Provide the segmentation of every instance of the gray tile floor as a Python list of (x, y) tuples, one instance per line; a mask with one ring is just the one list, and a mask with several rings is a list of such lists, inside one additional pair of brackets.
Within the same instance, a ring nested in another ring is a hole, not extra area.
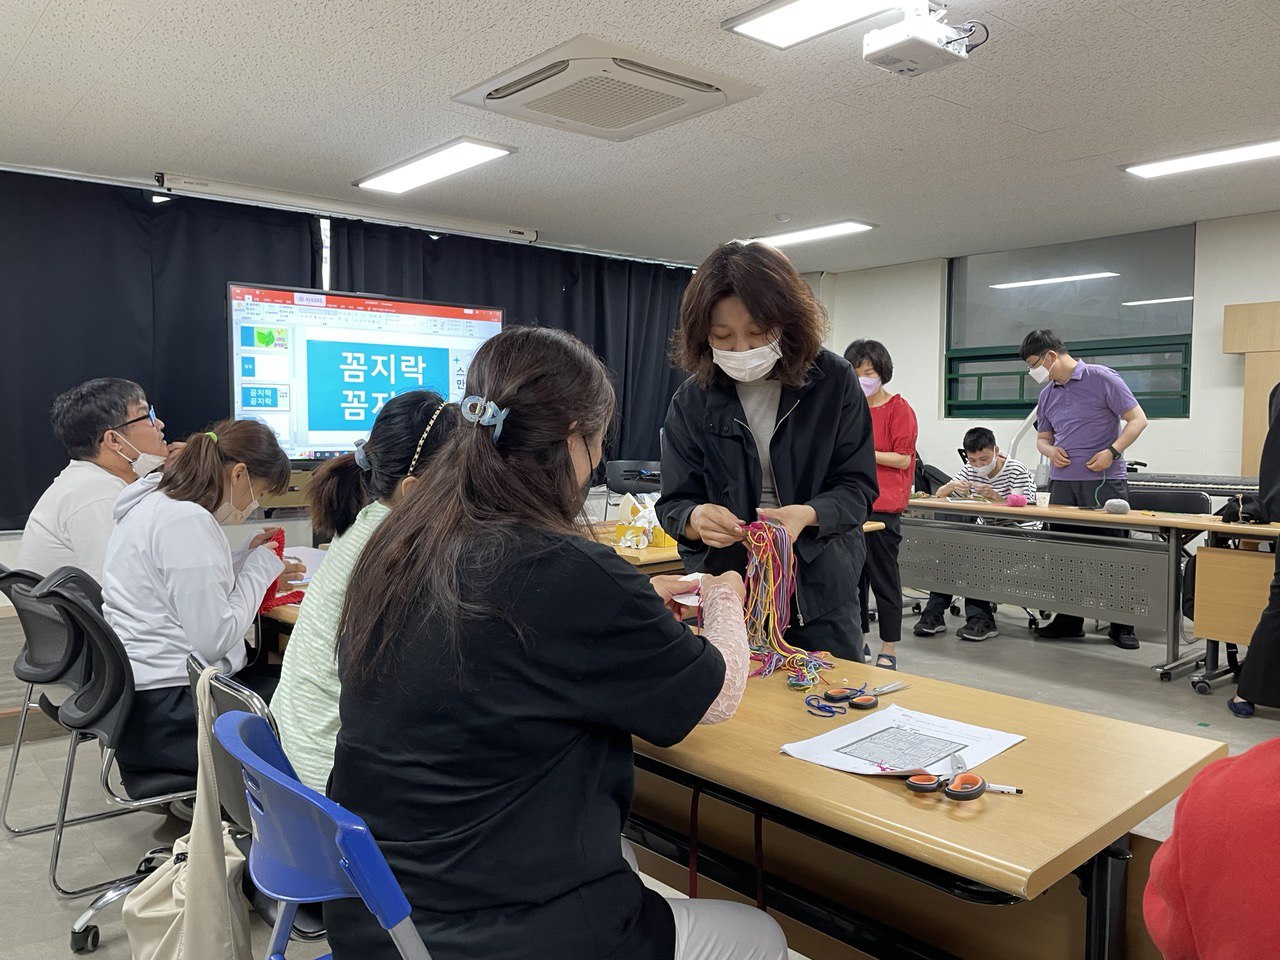
[[(1098, 635), (1074, 642), (1033, 641), (1028, 635), (1023, 616), (1002, 610), (998, 618), (1002, 636), (980, 644), (960, 642), (952, 633), (919, 639), (909, 635), (915, 616), (904, 618), (905, 639), (898, 651), (902, 668), (906, 671), (1226, 742), (1233, 754), (1280, 733), (1280, 711), (1262, 711), (1252, 720), (1238, 720), (1224, 706), (1231, 688), (1223, 688), (1210, 697), (1197, 696), (1184, 678), (1161, 684), (1149, 667), (1163, 657), (1163, 641), (1145, 634), (1140, 651), (1121, 651)], [(0, 960), (65, 960), (69, 955), (69, 928), (87, 901), (59, 902), (46, 882), (49, 834), (21, 838), (0, 838)], [(66, 883), (84, 883), (129, 872), (145, 849), (166, 843), (185, 832), (187, 826), (160, 815), (137, 813), (100, 823), (69, 828), (64, 844), (63, 878)], [(10, 821), (22, 824), (51, 817), (64, 764), (65, 739), (38, 741), (24, 749)], [(81, 750), (73, 791), (72, 810), (83, 811), (105, 807), (96, 779), (97, 750), (90, 747)], [(101, 915), (99, 960), (125, 960), (131, 956), (116, 906)], [(1140, 831), (1159, 840), (1167, 836), (1172, 820), (1172, 805), (1146, 821)], [(292, 944), (288, 955), (297, 960), (310, 960), (325, 951), (324, 945)], [(258, 920), (253, 927), (256, 955), (263, 956), (268, 929)], [(11, 747), (0, 747), (0, 769), (7, 768)], [(963, 622), (950, 618), (951, 632)]]

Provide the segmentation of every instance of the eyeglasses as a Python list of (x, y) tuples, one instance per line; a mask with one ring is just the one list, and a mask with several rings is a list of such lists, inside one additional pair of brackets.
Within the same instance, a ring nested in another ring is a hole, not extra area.
[(149, 420), (153, 429), (156, 425), (156, 414), (153, 406), (149, 406), (147, 413), (124, 422), (118, 425), (109, 427), (109, 430), (118, 431), (128, 426), (145, 420)]

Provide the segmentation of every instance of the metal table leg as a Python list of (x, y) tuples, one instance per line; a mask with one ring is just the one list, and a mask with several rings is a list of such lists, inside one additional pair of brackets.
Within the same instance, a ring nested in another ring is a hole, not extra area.
[(1127, 900), (1127, 867), (1131, 856), (1126, 837), (1100, 852), (1078, 871), (1081, 883), (1081, 891), (1086, 898), (1086, 925), (1085, 960), (1123, 960), (1125, 953), (1125, 931)]
[(1180, 646), (1182, 619), (1181, 582), (1182, 541), (1179, 529), (1170, 528), (1160, 530), (1166, 540), (1168, 555), (1169, 596), (1170, 600), (1166, 620), (1166, 661), (1153, 666), (1162, 682), (1171, 681), (1176, 675), (1195, 669), (1203, 658), (1203, 652), (1197, 651), (1182, 656)]

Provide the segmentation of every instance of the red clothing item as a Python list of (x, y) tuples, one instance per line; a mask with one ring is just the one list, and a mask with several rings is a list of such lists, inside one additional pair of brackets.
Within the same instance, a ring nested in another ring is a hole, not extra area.
[(907, 507), (914, 478), (916, 445), (918, 437), (917, 419), (911, 407), (900, 395), (894, 395), (885, 404), (870, 408), (875, 451), (908, 455), (912, 460), (906, 469), (896, 469), (877, 463), (876, 468), (880, 494), (872, 506), (873, 512), (896, 514), (902, 513)]
[(1155, 854), (1144, 898), (1144, 913), (1149, 933), (1166, 960), (1233, 960), (1280, 957), (1280, 922), (1277, 918), (1276, 864), (1280, 843), (1280, 796), (1275, 787), (1280, 778), (1280, 741), (1279, 737), (1258, 745), (1241, 755), (1216, 761), (1199, 773), (1177, 804), (1172, 835)]

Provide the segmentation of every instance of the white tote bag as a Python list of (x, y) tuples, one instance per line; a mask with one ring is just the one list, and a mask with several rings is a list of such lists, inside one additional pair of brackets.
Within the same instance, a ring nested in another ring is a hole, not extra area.
[(134, 960), (252, 960), (247, 902), (241, 889), (246, 861), (222, 820), (211, 746), (213, 710), (209, 686), (216, 669), (211, 667), (202, 672), (197, 685), (198, 761), (197, 790), (190, 833), (175, 842), (173, 856), (153, 872), (125, 898), (123, 917)]

